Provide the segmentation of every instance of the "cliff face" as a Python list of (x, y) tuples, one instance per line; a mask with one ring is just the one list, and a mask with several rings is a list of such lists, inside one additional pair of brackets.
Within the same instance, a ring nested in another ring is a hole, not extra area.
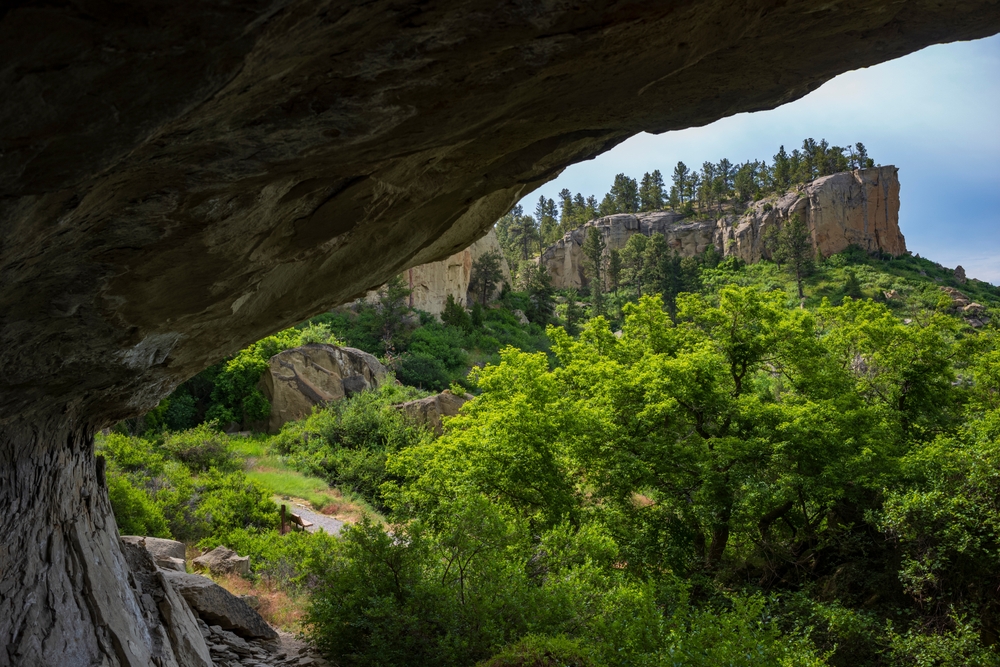
[(594, 220), (570, 232), (543, 252), (540, 259), (553, 278), (553, 284), (557, 289), (582, 287), (587, 283), (584, 273), (582, 245), (589, 228), (595, 227), (603, 234), (607, 249), (622, 249), (632, 234), (664, 233), (668, 246), (683, 256), (695, 256), (713, 246), (723, 256), (736, 256), (749, 263), (770, 257), (762, 242), (769, 227), (777, 228), (796, 215), (801, 215), (812, 235), (814, 246), (824, 257), (840, 252), (853, 244), (871, 252), (880, 250), (895, 255), (906, 253), (905, 240), (898, 226), (899, 196), (898, 170), (893, 165), (878, 168), (839, 173), (817, 179), (776, 198), (769, 198), (755, 203), (741, 217), (725, 216), (719, 219), (684, 223), (681, 215), (671, 212), (660, 212), (614, 215)]
[[(411, 291), (409, 306), (438, 316), (443, 312), (448, 296), (452, 296), (459, 304), (470, 308), (475, 297), (468, 293), (473, 263), (484, 254), (494, 252), (500, 255), (503, 280), (510, 284), (511, 275), (494, 230), (490, 229), (486, 236), (478, 240), (468, 247), (442, 260), (419, 265), (407, 270), (403, 275)], [(377, 299), (377, 290), (373, 290), (366, 295), (365, 299), (371, 302)], [(501, 289), (502, 283), (495, 291), (493, 296), (497, 295)]]
[(715, 240), (717, 248), (727, 256), (734, 255), (750, 263), (769, 256), (762, 242), (768, 229), (773, 226), (778, 227), (795, 215), (801, 215), (812, 234), (814, 247), (825, 257), (842, 251), (850, 245), (856, 245), (870, 252), (880, 251), (899, 256), (906, 252), (905, 240), (898, 227), (899, 191), (898, 169), (891, 165), (878, 168), (839, 173), (819, 178), (792, 191), (775, 200), (757, 201), (746, 214), (733, 224), (719, 224)]
[(437, 315), (443, 312), (449, 294), (462, 306), (472, 306), (474, 296), (468, 294), (473, 263), (484, 254), (494, 252), (500, 255), (504, 282), (511, 283), (511, 275), (494, 230), (492, 228), (486, 236), (478, 240), (469, 247), (443, 260), (420, 265), (408, 270), (405, 276), (412, 291), (410, 303), (411, 307)]

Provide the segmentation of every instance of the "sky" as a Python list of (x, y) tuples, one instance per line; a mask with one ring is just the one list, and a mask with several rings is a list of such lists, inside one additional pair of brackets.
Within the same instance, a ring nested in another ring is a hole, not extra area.
[(558, 201), (557, 193), (564, 188), (601, 199), (619, 172), (640, 180), (644, 172), (660, 169), (666, 182), (678, 160), (693, 168), (726, 156), (734, 163), (754, 159), (771, 159), (781, 144), (790, 152), (808, 136), (844, 147), (862, 141), (877, 164), (898, 166), (901, 186), (900, 227), (910, 251), (949, 267), (963, 265), (968, 276), (1000, 285), (1000, 39), (999, 35), (987, 39), (932, 46), (894, 61), (844, 73), (803, 98), (770, 111), (739, 114), (702, 127), (654, 135), (642, 133), (594, 159), (574, 165), (521, 201), (526, 213), (533, 211), (540, 194)]

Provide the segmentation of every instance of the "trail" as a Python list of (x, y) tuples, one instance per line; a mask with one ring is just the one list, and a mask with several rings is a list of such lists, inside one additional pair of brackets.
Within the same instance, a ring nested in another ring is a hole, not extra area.
[(339, 536), (340, 532), (344, 526), (344, 522), (333, 517), (314, 511), (306, 504), (295, 499), (285, 500), (279, 496), (275, 496), (274, 500), (279, 506), (283, 504), (287, 505), (288, 511), (298, 515), (314, 524), (305, 529), (309, 532), (316, 532), (322, 529), (326, 532), (332, 535)]

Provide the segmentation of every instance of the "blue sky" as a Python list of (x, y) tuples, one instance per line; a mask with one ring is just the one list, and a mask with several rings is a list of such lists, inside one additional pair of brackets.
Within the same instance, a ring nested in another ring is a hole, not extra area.
[(901, 184), (900, 225), (910, 251), (950, 267), (961, 264), (970, 276), (1000, 285), (1000, 39), (1000, 35), (981, 40), (933, 46), (897, 60), (843, 74), (802, 99), (770, 111), (736, 115), (702, 127), (658, 135), (640, 134), (593, 160), (570, 166), (560, 176), (521, 201), (527, 212), (533, 211), (540, 193), (555, 199), (562, 188), (602, 197), (620, 171), (638, 179), (644, 172), (659, 168), (667, 180), (678, 159), (693, 167), (725, 156), (734, 162), (770, 158), (782, 143), (788, 150), (800, 146), (803, 137), (825, 138), (835, 146), (863, 142), (876, 163), (897, 165)]

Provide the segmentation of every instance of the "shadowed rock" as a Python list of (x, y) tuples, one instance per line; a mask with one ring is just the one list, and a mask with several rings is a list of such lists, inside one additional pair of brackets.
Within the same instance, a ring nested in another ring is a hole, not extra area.
[(200, 617), (210, 624), (215, 624), (244, 638), (262, 638), (269, 639), (277, 637), (277, 633), (243, 600), (229, 592), (209, 579), (199, 575), (166, 571), (162, 573), (177, 592), (181, 595)]

